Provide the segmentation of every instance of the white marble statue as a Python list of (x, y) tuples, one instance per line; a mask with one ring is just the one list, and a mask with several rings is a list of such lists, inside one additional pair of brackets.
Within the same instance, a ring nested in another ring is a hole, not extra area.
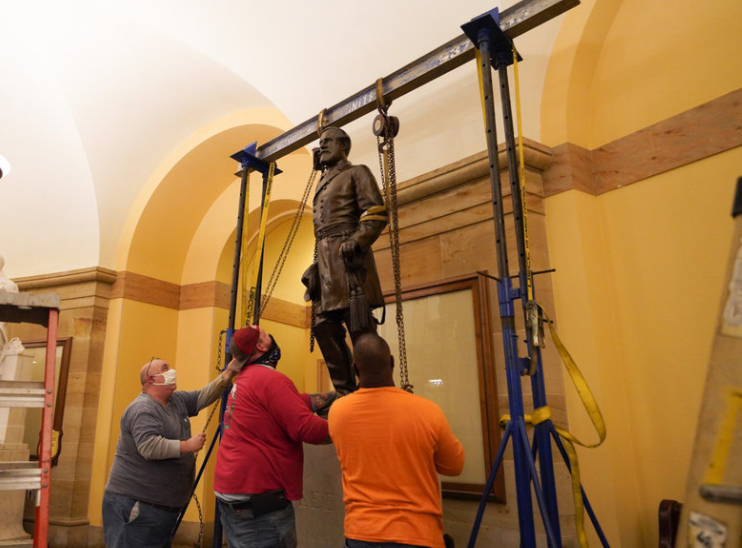
[[(24, 349), (19, 339), (15, 338), (9, 340), (7, 334), (4, 322), (0, 321), (0, 378), (3, 378), (3, 366), (7, 357), (20, 355)], [(0, 253), (0, 293), (19, 293), (18, 285), (10, 279), (4, 274), (3, 270), (5, 263), (4, 257)]]
[[(0, 408), (0, 461), (19, 461), (28, 460), (30, 451), (23, 441), (23, 433), (25, 418), (25, 410), (4, 408)], [(23, 528), (24, 492), (20, 491), (10, 491), (0, 499), (0, 544), (4, 544), (8, 541), (30, 538)], [(8, 339), (4, 323), (0, 321), (0, 380), (17, 380), (20, 374), (21, 366), (21, 354), (25, 350), (19, 338)], [(18, 286), (3, 273), (5, 261), (0, 254), (0, 293), (19, 293)], [(17, 414), (20, 410), (24, 413)]]
[[(4, 274), (3, 270), (5, 263), (4, 257), (0, 254), (0, 293), (4, 292), (7, 293), (18, 293), (19, 291), (17, 284), (10, 279)], [(9, 342), (8, 339), (5, 327), (4, 322), (0, 321), (0, 352), (5, 353), (5, 345)], [(2, 363), (2, 359), (0, 356), (0, 366)]]
[(0, 292), (14, 293), (18, 293), (19, 291), (17, 284), (10, 279), (4, 274), (3, 270), (5, 263), (4, 257), (0, 253)]

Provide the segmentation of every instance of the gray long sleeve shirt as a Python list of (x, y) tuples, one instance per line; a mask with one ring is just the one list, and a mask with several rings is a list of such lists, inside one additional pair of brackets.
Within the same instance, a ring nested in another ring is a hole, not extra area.
[(192, 437), (189, 417), (194, 416), (202, 409), (219, 398), (230, 383), (219, 376), (200, 391), (177, 391), (172, 394), (165, 408), (148, 394), (140, 393), (125, 411), (121, 419), (121, 430), (106, 490), (112, 493), (151, 503), (175, 508), (183, 506), (188, 500), (195, 474), (195, 453), (180, 454), (180, 442)]

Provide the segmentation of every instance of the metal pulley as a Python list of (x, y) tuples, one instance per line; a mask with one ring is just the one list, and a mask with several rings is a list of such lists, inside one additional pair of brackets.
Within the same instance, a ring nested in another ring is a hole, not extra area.
[(399, 119), (394, 116), (389, 116), (385, 113), (381, 113), (375, 117), (373, 121), (372, 130), (373, 134), (378, 137), (392, 138), (396, 137), (399, 131)]
[(379, 113), (373, 121), (372, 131), (377, 138), (380, 170), (384, 193), (384, 199), (390, 214), (390, 224), (389, 228), (390, 246), (394, 279), (397, 328), (399, 347), (399, 362), (400, 388), (412, 393), (414, 387), (409, 383), (403, 313), (399, 248), (399, 232), (398, 205), (396, 183), (396, 168), (394, 144), (394, 139), (398, 134), (400, 125), (397, 117), (387, 115), (391, 102), (384, 99), (382, 81), (381, 77), (376, 83), (377, 108)]

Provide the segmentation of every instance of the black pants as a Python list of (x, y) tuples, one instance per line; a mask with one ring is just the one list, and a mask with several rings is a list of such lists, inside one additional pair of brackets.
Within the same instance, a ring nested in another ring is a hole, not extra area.
[(375, 333), (377, 324), (375, 318), (369, 316), (368, 329), (354, 332), (350, 330), (350, 309), (342, 309), (319, 315), (313, 329), (313, 333), (323, 355), (335, 390), (340, 394), (347, 394), (354, 391), (358, 388), (355, 376), (351, 367), (353, 362), (352, 353), (346, 342), (346, 325), (353, 342), (362, 334), (371, 332)]

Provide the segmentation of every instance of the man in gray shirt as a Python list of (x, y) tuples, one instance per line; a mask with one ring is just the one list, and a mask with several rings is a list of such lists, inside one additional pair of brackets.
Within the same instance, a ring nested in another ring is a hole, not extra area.
[(204, 432), (192, 435), (189, 418), (219, 398), (230, 384), (232, 378), (241, 368), (237, 360), (233, 360), (217, 378), (201, 390), (191, 391), (176, 391), (176, 373), (165, 360), (154, 358), (139, 371), (142, 391), (126, 409), (121, 419), (117, 448), (104, 496), (102, 511), (105, 542), (107, 548), (168, 548), (171, 544), (171, 533), (180, 511), (188, 501), (195, 475), (195, 453), (203, 447), (206, 436)]

